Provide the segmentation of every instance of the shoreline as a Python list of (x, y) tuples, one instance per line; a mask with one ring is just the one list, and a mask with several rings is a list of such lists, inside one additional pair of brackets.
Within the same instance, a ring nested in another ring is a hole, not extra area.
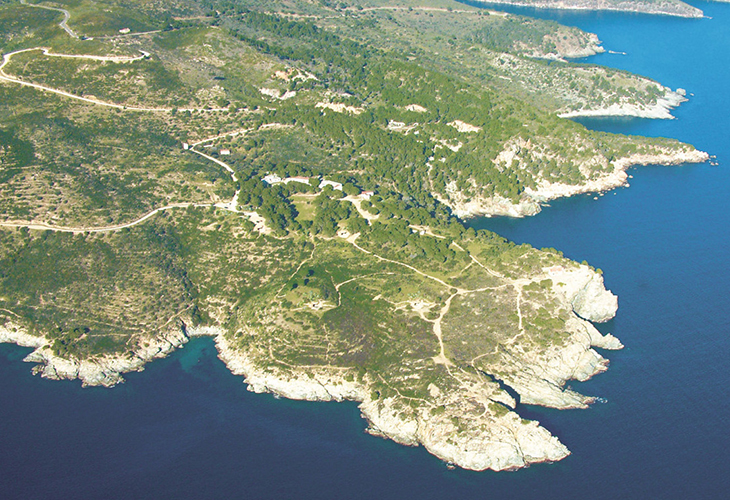
[(619, 103), (606, 107), (591, 109), (584, 109), (559, 113), (559, 118), (592, 117), (623, 117), (653, 119), (665, 119), (670, 120), (677, 119), (671, 113), (672, 109), (689, 100), (683, 95), (681, 88), (676, 91), (666, 88), (664, 96), (657, 98), (657, 102), (653, 105), (648, 107), (641, 105), (626, 103)]
[(563, 10), (600, 12), (601, 11), (661, 15), (694, 19), (704, 18), (705, 16), (702, 10), (685, 3), (674, 4), (674, 9), (663, 9), (650, 2), (639, 4), (627, 3), (624, 7), (620, 7), (621, 3), (617, 5), (600, 0), (558, 0), (554, 1), (544, 0), (538, 0), (527, 3), (516, 0), (474, 0), (479, 3), (497, 5), (507, 5), (515, 7), (530, 8), (541, 10)]
[(114, 356), (100, 356), (80, 360), (63, 358), (55, 355), (51, 350), (49, 340), (44, 337), (31, 335), (18, 325), (10, 323), (0, 326), (0, 343), (14, 343), (22, 347), (30, 347), (35, 349), (22, 360), (33, 364), (32, 373), (51, 380), (81, 380), (83, 387), (100, 386), (110, 388), (125, 381), (121, 374), (142, 371), (148, 362), (165, 357), (190, 339), (180, 330), (172, 330), (152, 340), (146, 345), (135, 351), (132, 357)]
[[(137, 349), (132, 357), (103, 356), (82, 360), (69, 360), (53, 355), (47, 338), (28, 334), (23, 328), (11, 323), (0, 326), (0, 342), (9, 342), (36, 349), (24, 358), (25, 362), (36, 363), (31, 372), (54, 381), (80, 379), (83, 386), (113, 386), (124, 381), (123, 372), (143, 371), (146, 363), (167, 356), (193, 338), (203, 336), (213, 337), (220, 358), (233, 375), (241, 376), (249, 391), (257, 393), (272, 393), (289, 399), (313, 401), (356, 401), (368, 425), (367, 432), (409, 446), (423, 445), (428, 451), (443, 461), (471, 470), (513, 470), (537, 463), (558, 461), (570, 454), (569, 449), (538, 422), (522, 419), (517, 410), (520, 404), (531, 404), (560, 409), (586, 408), (596, 400), (563, 387), (568, 380), (584, 381), (606, 370), (609, 362), (593, 348), (620, 349), (624, 346), (612, 335), (602, 335), (589, 321), (605, 321), (614, 316), (618, 306), (616, 296), (605, 288), (602, 277), (587, 266), (565, 260), (566, 267), (545, 269), (530, 279), (552, 278), (554, 295), (573, 312), (565, 327), (569, 335), (563, 343), (536, 354), (525, 354), (518, 349), (506, 349), (506, 361), (516, 368), (517, 377), (509, 377), (500, 383), (512, 388), (521, 398), (519, 403), (488, 374), (465, 379), (469, 387), (458, 391), (442, 391), (432, 384), (429, 388), (430, 396), (411, 409), (404, 409), (404, 400), (398, 395), (383, 397), (373, 395), (371, 373), (356, 377), (354, 368), (325, 366), (305, 367), (292, 366), (283, 371), (276, 365), (257, 362), (257, 353), (241, 349), (232, 343), (228, 332), (220, 326), (186, 327), (184, 323)], [(440, 413), (434, 413), (433, 408), (446, 408)]]
[(475, 198), (468, 202), (452, 201), (434, 193), (438, 199), (449, 206), (454, 214), (463, 219), (482, 217), (504, 216), (518, 218), (535, 215), (541, 211), (544, 204), (552, 200), (581, 194), (606, 192), (622, 186), (628, 186), (628, 176), (626, 172), (630, 167), (652, 165), (672, 166), (691, 163), (702, 163), (711, 159), (708, 153), (696, 149), (691, 151), (669, 152), (653, 154), (635, 154), (615, 160), (611, 163), (614, 167), (613, 171), (603, 175), (597, 179), (588, 180), (580, 184), (551, 183), (543, 180), (536, 189), (526, 188), (520, 201), (516, 203), (506, 198), (497, 196), (489, 198)]

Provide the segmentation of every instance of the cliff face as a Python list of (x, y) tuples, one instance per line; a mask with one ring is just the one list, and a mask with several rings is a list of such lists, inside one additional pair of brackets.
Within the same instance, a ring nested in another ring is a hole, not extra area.
[(617, 297), (604, 288), (603, 279), (600, 275), (593, 275), (586, 285), (575, 295), (572, 301), (573, 310), (579, 317), (595, 322), (604, 322), (614, 317), (618, 304)]

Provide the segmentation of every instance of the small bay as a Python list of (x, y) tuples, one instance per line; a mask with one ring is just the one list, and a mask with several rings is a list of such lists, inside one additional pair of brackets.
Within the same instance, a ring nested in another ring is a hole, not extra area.
[(553, 202), (537, 216), (520, 220), (500, 218), (472, 220), (470, 224), (537, 247), (555, 247), (577, 261), (585, 260), (604, 271), (607, 287), (619, 296), (619, 315), (599, 329), (616, 334), (627, 347), (622, 351), (606, 353), (612, 362), (609, 371), (575, 388), (606, 400), (585, 411), (561, 411), (522, 406), (521, 415), (539, 420), (574, 452), (561, 462), (508, 473), (453, 471), (421, 448), (409, 448), (364, 434), (365, 425), (355, 403), (307, 403), (248, 393), (241, 377), (233, 376), (218, 359), (211, 339), (196, 339), (166, 359), (149, 364), (144, 372), (127, 375), (127, 382), (113, 389), (82, 389), (77, 382), (53, 382), (30, 376), (29, 365), (20, 361), (30, 350), (0, 343), (0, 493), (3, 498), (191, 498), (491, 498), (604, 499), (627, 498), (723, 498), (729, 486), (730, 436), (724, 424), (730, 412), (730, 380), (725, 359), (730, 346), (730, 321), (727, 314), (730, 291), (730, 202), (730, 140), (730, 100), (726, 99), (730, 75), (730, 5), (691, 2), (713, 19), (682, 19), (631, 14), (506, 9), (547, 18), (597, 33), (607, 49), (627, 54), (601, 54), (583, 61), (629, 70), (691, 93), (690, 100), (675, 111), (676, 120), (604, 119), (581, 120), (587, 127), (613, 132), (678, 138), (717, 156), (720, 166), (641, 167), (631, 170), (631, 186), (598, 196), (588, 195)]

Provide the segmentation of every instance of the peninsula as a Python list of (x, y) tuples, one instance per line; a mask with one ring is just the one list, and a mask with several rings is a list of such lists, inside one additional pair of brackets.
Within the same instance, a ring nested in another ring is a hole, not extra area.
[(34, 348), (26, 359), (40, 376), (111, 387), (200, 334), (214, 337), (221, 359), (255, 391), (308, 400), (357, 400), (370, 432), (407, 445), (421, 445), (440, 459), (471, 470), (504, 470), (563, 459), (570, 452), (547, 428), (520, 416), (520, 405), (584, 409), (595, 399), (565, 387), (569, 380), (585, 380), (607, 369), (608, 361), (593, 348), (621, 349), (621, 341), (593, 326), (615, 316), (619, 300), (605, 288), (601, 270), (565, 258), (558, 250), (514, 244), (493, 233), (466, 228), (462, 219), (473, 214), (531, 216), (548, 199), (623, 186), (630, 165), (705, 162), (708, 154), (672, 139), (621, 136), (590, 131), (563, 117), (609, 110), (629, 114), (678, 105), (674, 92), (649, 79), (600, 67), (569, 64), (565, 59), (602, 50), (597, 36), (553, 23), (473, 8), (448, 0), (278, 1), (172, 0), (163, 6), (141, 1), (0, 2), (0, 283), (0, 340)]

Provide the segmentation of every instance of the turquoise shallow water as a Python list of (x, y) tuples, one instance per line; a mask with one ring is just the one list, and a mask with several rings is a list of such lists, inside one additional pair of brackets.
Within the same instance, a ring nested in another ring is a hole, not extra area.
[(730, 435), (726, 426), (730, 408), (730, 376), (725, 364), (730, 341), (728, 316), (730, 232), (728, 202), (730, 147), (727, 137), (730, 103), (727, 98), (730, 64), (730, 5), (698, 3), (713, 19), (687, 20), (636, 15), (547, 13), (540, 14), (598, 33), (608, 49), (628, 52), (626, 56), (603, 54), (589, 61), (631, 70), (696, 94), (676, 111), (677, 120), (658, 122), (643, 120), (590, 120), (585, 125), (609, 131), (676, 137), (718, 156), (721, 166), (644, 167), (632, 170), (631, 188), (620, 189), (596, 200), (590, 195), (555, 202), (538, 216), (523, 220), (489, 219), (472, 222), (520, 242), (561, 249), (570, 257), (604, 269), (607, 286), (620, 296), (619, 316), (599, 328), (615, 333), (627, 346), (624, 351), (607, 353), (612, 362), (609, 371), (575, 388), (608, 400), (585, 411), (558, 411), (524, 406), (522, 414), (541, 421), (574, 452), (562, 462), (509, 473), (452, 471), (420, 448), (408, 448), (366, 435), (356, 405), (295, 402), (247, 392), (239, 377), (232, 376), (218, 359), (210, 339), (197, 339), (167, 359), (153, 363), (143, 372), (129, 375), (127, 383), (112, 390), (82, 389), (74, 382), (52, 382), (32, 377), (20, 358), (29, 350), (0, 344), (0, 498), (463, 498), (725, 498), (730, 484)]

